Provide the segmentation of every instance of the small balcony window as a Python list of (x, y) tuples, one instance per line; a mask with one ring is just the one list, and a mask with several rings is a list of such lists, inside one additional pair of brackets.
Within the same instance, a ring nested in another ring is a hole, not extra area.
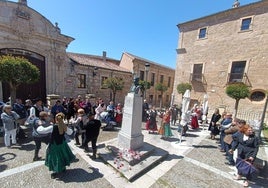
[(195, 81), (202, 82), (203, 68), (203, 64), (194, 64), (192, 76), (192, 81)]
[(233, 62), (232, 65), (231, 71), (229, 79), (229, 82), (241, 82), (243, 81), (244, 73), (246, 65), (246, 61), (239, 61), (237, 62)]

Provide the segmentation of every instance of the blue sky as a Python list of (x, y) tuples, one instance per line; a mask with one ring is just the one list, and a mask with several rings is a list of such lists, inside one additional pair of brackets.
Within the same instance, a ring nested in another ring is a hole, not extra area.
[[(28, 6), (34, 9), (53, 23), (58, 22), (62, 34), (76, 38), (68, 47), (66, 51), (95, 55), (102, 55), (102, 51), (106, 51), (108, 57), (120, 60), (121, 56), (123, 52), (128, 52), (140, 57), (174, 68), (176, 67), (176, 49), (178, 45), (178, 37), (179, 32), (177, 24), (208, 15), (229, 9), (232, 7), (234, 0), (47, 0), (43, 1), (37, 0), (28, 0)], [(259, 1), (257, 0), (240, 0), (240, 6)]]

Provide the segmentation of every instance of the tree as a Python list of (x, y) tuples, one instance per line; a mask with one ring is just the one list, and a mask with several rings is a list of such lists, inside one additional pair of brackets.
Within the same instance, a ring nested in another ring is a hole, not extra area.
[(146, 90), (150, 89), (151, 85), (151, 83), (143, 80), (140, 80), (139, 83), (141, 93), (142, 91), (142, 96), (144, 96), (145, 90)]
[(0, 81), (8, 83), (10, 90), (11, 104), (13, 104), (16, 98), (16, 91), (18, 87), (22, 84), (29, 84), (34, 83), (38, 81), (40, 77), (40, 72), (38, 68), (26, 59), (22, 57), (16, 57), (9, 55), (2, 55), (4, 56), (0, 56), (0, 70), (1, 74), (0, 75)]
[(122, 90), (124, 86), (124, 82), (122, 78), (113, 77), (109, 77), (111, 78), (106, 78), (108, 79), (104, 80), (103, 85), (103, 87), (111, 89), (113, 95), (112, 100), (115, 101), (115, 99), (117, 91)]
[(240, 99), (246, 99), (244, 98), (249, 97), (250, 93), (249, 87), (243, 83), (232, 83), (234, 84), (230, 84), (226, 87), (226, 91), (225, 91), (228, 96), (234, 99), (235, 99), (235, 111), (234, 118), (236, 117), (237, 113), (238, 106)]
[(155, 88), (158, 92), (159, 90), (161, 94), (160, 106), (160, 110), (162, 108), (163, 94), (166, 90), (167, 92), (168, 87), (162, 83), (157, 83), (155, 87)]
[(183, 97), (183, 95), (188, 88), (191, 92), (192, 88), (192, 85), (189, 83), (181, 83), (177, 85), (177, 92), (180, 94), (182, 94)]

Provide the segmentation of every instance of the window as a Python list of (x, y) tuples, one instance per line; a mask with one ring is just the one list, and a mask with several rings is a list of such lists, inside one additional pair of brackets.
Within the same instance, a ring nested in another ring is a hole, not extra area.
[(103, 86), (104, 84), (104, 82), (107, 78), (108, 80), (108, 77), (102, 76), (101, 79), (101, 87), (102, 89), (106, 89), (107, 88)]
[(242, 31), (249, 30), (251, 28), (251, 24), (252, 18), (244, 18), (246, 19), (242, 19), (241, 30)]
[(240, 61), (236, 62), (233, 62), (232, 64), (231, 71), (230, 75), (229, 82), (242, 82), (243, 76), (244, 76), (244, 72), (246, 64), (246, 61)]
[(155, 80), (155, 73), (152, 73), (151, 76), (151, 86), (154, 86)]
[(144, 71), (140, 71), (140, 80), (143, 80), (144, 82)]
[(253, 101), (257, 102), (262, 101), (264, 100), (266, 96), (264, 92), (260, 91), (255, 91), (253, 92), (252, 92), (250, 96), (250, 100)]
[(162, 100), (162, 95), (158, 95), (158, 101), (161, 102)]
[(78, 88), (85, 88), (86, 86), (86, 75), (84, 74), (79, 74), (77, 75), (78, 77)]
[(169, 101), (169, 95), (166, 95), (166, 103), (170, 102)]
[(153, 96), (154, 95), (149, 95), (149, 102), (152, 103), (154, 99)]
[(202, 78), (203, 64), (194, 64), (193, 70), (192, 81), (197, 81), (202, 82)]
[(168, 87), (172, 86), (171, 85), (171, 77), (168, 77)]
[(206, 36), (207, 34), (207, 28), (202, 28), (199, 30), (199, 34), (198, 38), (201, 39), (208, 37)]
[(160, 83), (163, 83), (164, 81), (164, 75), (160, 75)]

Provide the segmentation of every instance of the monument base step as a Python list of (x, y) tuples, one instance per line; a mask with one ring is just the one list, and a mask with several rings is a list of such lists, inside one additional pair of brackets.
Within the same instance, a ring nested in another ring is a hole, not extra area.
[(106, 144), (106, 146), (98, 151), (98, 154), (102, 160), (107, 163), (117, 171), (123, 175), (124, 177), (130, 181), (134, 181), (141, 176), (154, 167), (165, 158), (168, 154), (168, 152), (160, 148), (154, 146), (145, 142), (141, 147), (134, 151), (129, 150), (125, 148), (118, 148), (118, 140), (114, 140)]

